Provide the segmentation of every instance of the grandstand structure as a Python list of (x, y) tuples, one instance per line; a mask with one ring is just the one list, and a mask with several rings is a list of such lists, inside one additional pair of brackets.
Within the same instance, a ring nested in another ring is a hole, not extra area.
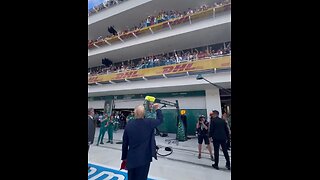
[[(152, 95), (158, 98), (174, 102), (178, 99), (181, 109), (186, 109), (189, 127), (195, 126), (197, 117), (202, 114), (208, 117), (210, 112), (214, 109), (220, 112), (227, 111), (231, 114), (231, 93), (227, 93), (225, 89), (231, 92), (231, 1), (226, 0), (126, 0), (118, 4), (105, 8), (100, 11), (96, 10), (88, 16), (88, 106), (97, 109), (103, 109), (105, 99), (114, 99), (115, 109), (120, 111), (133, 109), (138, 104), (142, 104), (146, 95)], [(175, 132), (175, 113), (173, 107), (164, 107), (163, 111), (165, 118), (165, 122), (160, 129), (167, 132)], [(117, 33), (113, 34), (107, 30), (112, 26)], [(196, 78), (200, 73), (207, 81)], [(194, 134), (192, 127), (187, 133)], [(106, 58), (109, 63), (104, 65)]]

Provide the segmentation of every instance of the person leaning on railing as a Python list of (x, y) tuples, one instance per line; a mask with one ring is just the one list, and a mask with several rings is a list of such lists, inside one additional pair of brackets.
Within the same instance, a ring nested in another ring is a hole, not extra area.
[[(152, 25), (167, 21), (171, 19), (177, 19), (182, 18), (191, 14), (206, 10), (208, 8), (202, 8), (205, 6), (201, 6), (201, 7), (194, 10), (193, 11), (190, 7), (188, 12), (184, 11), (186, 12), (182, 13), (174, 11), (174, 15), (173, 16), (168, 13), (170, 13), (173, 11), (161, 12), (160, 12), (158, 16), (148, 16), (145, 21), (144, 20), (140, 25), (140, 28), (144, 27), (148, 27)], [(216, 2), (215, 5), (212, 7), (220, 7), (230, 2), (228, 1), (221, 3), (217, 4)], [(128, 29), (118, 33), (121, 35), (125, 34), (125, 32), (133, 32), (130, 27)], [(145, 22), (145, 25), (143, 27), (144, 22)], [(136, 29), (138, 28), (133, 28)], [(207, 7), (206, 5), (205, 7)]]
[(199, 59), (203, 59), (219, 57), (227, 55), (231, 55), (231, 44), (229, 43), (225, 45), (225, 48), (215, 49), (206, 50), (202, 50), (199, 52), (197, 48), (193, 48), (194, 52), (192, 54), (190, 51), (184, 52), (183, 50), (180, 52), (176, 53), (175, 51), (174, 56), (169, 56), (167, 53), (163, 53), (158, 55), (149, 56), (141, 58), (139, 62), (135, 64), (133, 60), (127, 65), (122, 62), (123, 67), (116, 65), (110, 65), (110, 67), (102, 67), (104, 66), (94, 67), (89, 69), (91, 75), (100, 74), (105, 74), (123, 71), (127, 71), (129, 69), (135, 69), (135, 70), (139, 69), (150, 68), (158, 66), (162, 66), (166, 65), (175, 64), (179, 62), (179, 60), (177, 61), (176, 62), (177, 56), (180, 60), (180, 62), (193, 61), (197, 60), (197, 58)]

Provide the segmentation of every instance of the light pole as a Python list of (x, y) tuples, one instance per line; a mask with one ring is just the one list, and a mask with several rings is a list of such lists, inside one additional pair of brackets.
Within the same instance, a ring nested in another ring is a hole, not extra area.
[(198, 80), (204, 80), (208, 82), (212, 85), (218, 88), (219, 89), (220, 89), (225, 92), (229, 94), (231, 94), (231, 90), (230, 92), (229, 90), (222, 87), (211, 82), (202, 76), (202, 74), (197, 74), (199, 75), (195, 78)]

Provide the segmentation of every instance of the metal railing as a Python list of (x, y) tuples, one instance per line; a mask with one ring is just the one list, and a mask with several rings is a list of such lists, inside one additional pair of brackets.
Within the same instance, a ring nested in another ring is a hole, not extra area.
[(217, 73), (217, 70), (222, 69), (231, 69), (231, 55), (225, 55), (227, 56), (213, 57), (207, 58), (194, 61), (176, 64), (162, 66), (158, 66), (151, 68), (142, 69), (136, 70), (131, 70), (123, 72), (107, 74), (97, 75), (88, 77), (88, 84), (93, 85), (93, 84), (108, 83), (113, 84), (117, 81), (130, 82), (130, 79), (134, 79), (147, 80), (151, 77), (160, 77), (167, 78), (172, 75), (181, 74), (188, 76), (192, 73), (202, 72), (205, 71), (209, 71), (212, 73)]
[(211, 16), (215, 19), (216, 14), (230, 10), (231, 10), (231, 3), (223, 5), (222, 6), (209, 8), (205, 10), (191, 14), (186, 15), (182, 17), (178, 18), (171, 19), (163, 22), (146, 27), (132, 31), (120, 34), (120, 35), (103, 38), (100, 39), (94, 42), (89, 42), (88, 45), (88, 49), (96, 48), (100, 48), (101, 46), (108, 45), (112, 45), (112, 43), (121, 41), (124, 42), (124, 40), (133, 37), (138, 38), (139, 36), (140, 35), (145, 34), (150, 31), (153, 35), (155, 31), (157, 31), (166, 28), (172, 29), (172, 26), (175, 26), (180, 24), (187, 23), (192, 24), (192, 20), (200, 19), (203, 18)]

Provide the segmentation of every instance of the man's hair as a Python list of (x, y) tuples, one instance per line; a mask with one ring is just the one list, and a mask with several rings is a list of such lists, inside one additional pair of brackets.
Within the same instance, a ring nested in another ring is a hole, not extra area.
[(145, 109), (143, 105), (139, 105), (135, 107), (134, 111), (134, 115), (136, 119), (144, 118), (145, 110)]
[(211, 111), (218, 116), (219, 115), (219, 111), (215, 110)]
[(95, 109), (92, 108), (88, 108), (88, 114)]

